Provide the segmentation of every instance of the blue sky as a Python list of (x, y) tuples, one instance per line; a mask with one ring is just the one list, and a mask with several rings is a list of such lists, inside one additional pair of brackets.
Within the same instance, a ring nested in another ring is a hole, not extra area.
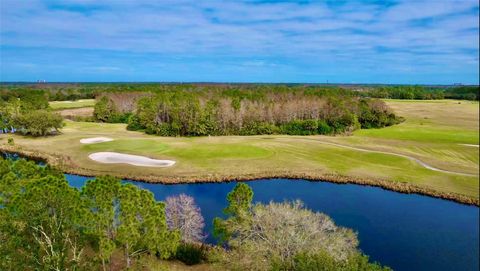
[(445, 84), (458, 83), (479, 84), (479, 5), (477, 0), (321, 1), (219, 1), (87, 0), (57, 1), (0, 0), (0, 81), (35, 81), (39, 79), (50, 81), (154, 81), (264, 82), (365, 83)]

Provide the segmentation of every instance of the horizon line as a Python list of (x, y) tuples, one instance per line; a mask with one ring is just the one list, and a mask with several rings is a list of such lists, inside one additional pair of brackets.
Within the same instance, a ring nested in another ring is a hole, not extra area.
[(46, 85), (51, 84), (215, 84), (248, 85), (252, 85), (256, 84), (261, 85), (324, 85), (328, 86), (347, 85), (353, 86), (360, 85), (358, 86), (369, 85), (386, 85), (409, 86), (480, 86), (480, 84), (468, 83), (460, 83), (462, 82), (447, 84), (430, 83), (426, 84), (400, 83), (361, 83), (325, 82), (255, 82), (243, 82), (211, 81), (47, 81), (43, 82), (39, 81), (0, 81), (0, 85), (9, 84), (42, 84)]

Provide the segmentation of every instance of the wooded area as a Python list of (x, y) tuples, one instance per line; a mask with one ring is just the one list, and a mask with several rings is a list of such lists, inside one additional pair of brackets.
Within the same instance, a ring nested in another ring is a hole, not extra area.
[[(217, 218), (215, 222), (216, 233), (223, 233), (221, 239), (227, 247), (201, 244), (205, 236), (203, 218), (193, 199), (187, 195), (171, 196), (164, 202), (154, 200), (153, 194), (132, 184), (126, 184), (115, 178), (106, 176), (90, 180), (79, 190), (70, 186), (61, 172), (48, 166), (40, 166), (31, 161), (0, 158), (0, 269), (7, 270), (158, 270), (148, 267), (145, 258), (157, 260), (179, 260), (190, 265), (202, 262), (219, 266), (219, 270), (278, 270), (313, 270), (320, 265), (325, 270), (390, 270), (370, 261), (359, 251), (357, 237), (351, 230), (336, 226), (328, 216), (306, 210), (299, 202), (289, 203), (252, 204), (253, 191), (246, 183), (239, 183), (227, 196), (228, 205), (225, 209), (226, 220)], [(269, 245), (275, 238), (279, 242), (276, 246)], [(279, 234), (286, 238), (278, 239)]]
[(304, 90), (287, 88), (280, 90), (199, 90), (193, 91), (175, 90), (152, 93), (129, 92), (125, 93), (104, 93), (99, 99), (95, 107), (94, 116), (97, 120), (107, 122), (128, 122), (128, 130), (142, 130), (149, 134), (155, 134), (163, 136), (244, 135), (273, 134), (307, 135), (320, 134), (330, 134), (350, 132), (359, 128), (379, 128), (395, 124), (401, 121), (382, 101), (356, 97), (344, 92), (335, 92), (320, 89)]

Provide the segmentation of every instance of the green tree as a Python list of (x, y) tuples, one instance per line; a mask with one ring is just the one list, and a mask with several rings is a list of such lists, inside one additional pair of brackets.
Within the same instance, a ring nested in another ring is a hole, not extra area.
[(49, 134), (53, 131), (58, 132), (63, 126), (63, 118), (59, 114), (44, 110), (38, 110), (36, 111), (32, 111), (25, 113), (19, 115), (15, 117), (14, 121), (15, 125), (23, 134), (35, 136), (45, 136)]
[(169, 231), (166, 222), (164, 204), (156, 201), (150, 191), (140, 189), (132, 184), (121, 184), (119, 180), (113, 177), (108, 176), (89, 181), (83, 188), (82, 193), (93, 218), (87, 228), (88, 233), (97, 239), (98, 255), (105, 271), (113, 253), (117, 247), (123, 248), (127, 267), (131, 267), (132, 259), (141, 254), (147, 252), (158, 255), (162, 258), (168, 258), (174, 253), (179, 243), (180, 237), (179, 233)]
[(253, 190), (245, 183), (237, 183), (233, 190), (227, 194), (228, 206), (224, 209), (224, 213), (231, 216), (239, 216), (241, 212), (248, 212), (252, 206), (253, 194)]
[(60, 270), (76, 270), (81, 263), (84, 244), (78, 229), (81, 222), (85, 221), (83, 205), (77, 190), (69, 186), (65, 179), (52, 176), (48, 176), (38, 179), (31, 179), (21, 190), (14, 194), (1, 210), (1, 218), (8, 218), (7, 222), (12, 227), (5, 232), (5, 226), (2, 222), (2, 241), (8, 248), (3, 251), (7, 259), (18, 261), (13, 269)]
[(21, 103), (21, 108), (22, 112), (26, 112), (43, 109), (47, 109), (49, 105), (46, 93), (44, 91), (38, 90), (23, 89), (19, 92), (19, 96)]
[(114, 103), (109, 99), (105, 96), (102, 97), (102, 98), (95, 103), (93, 115), (96, 120), (104, 122), (116, 122), (116, 121), (119, 117), (119, 113), (118, 113)]
[(116, 239), (118, 228), (118, 215), (119, 200), (118, 196), (121, 184), (116, 178), (108, 176), (103, 177), (99, 177), (94, 180), (89, 180), (82, 189), (81, 193), (85, 200), (88, 208), (92, 216), (92, 220), (87, 225), (87, 233), (97, 237), (98, 247), (98, 256), (102, 262), (103, 270), (106, 270), (106, 262), (108, 262), (116, 247), (115, 239)]
[(226, 216), (227, 214), (227, 219), (224, 219), (216, 217), (213, 222), (214, 230), (213, 232), (215, 237), (222, 243), (228, 241), (230, 238), (232, 233), (229, 228), (229, 224), (234, 223), (241, 223), (247, 215), (251, 209), (253, 197), (253, 190), (245, 183), (237, 183), (233, 190), (227, 194), (228, 205), (223, 211)]
[(120, 225), (119, 223), (117, 240), (123, 247), (125, 254), (127, 268), (131, 268), (131, 259), (141, 253), (149, 251), (160, 256), (162, 258), (167, 258), (173, 255), (180, 241), (180, 236), (178, 232), (170, 232), (167, 227), (164, 207), (164, 203), (158, 203), (154, 200), (153, 195), (150, 191), (140, 189), (132, 184), (121, 185), (119, 193), (120, 204), (119, 217)]

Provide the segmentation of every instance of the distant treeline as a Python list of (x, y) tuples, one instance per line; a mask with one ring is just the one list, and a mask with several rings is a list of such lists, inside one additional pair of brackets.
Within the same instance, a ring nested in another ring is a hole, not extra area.
[(304, 135), (346, 133), (359, 128), (379, 128), (395, 124), (401, 121), (386, 105), (383, 101), (357, 97), (350, 92), (342, 90), (337, 91), (318, 89), (299, 89), (286, 88), (273, 90), (228, 89), (218, 90), (168, 90), (154, 93), (142, 92), (104, 93), (97, 101), (94, 112), (94, 119), (105, 122), (127, 122), (129, 130), (142, 130), (147, 133), (165, 136), (239, 135), (276, 134)]
[(397, 99), (413, 99), (420, 100), (443, 99), (450, 99), (473, 100), (479, 100), (479, 86), (463, 86), (443, 88), (437, 87), (411, 86), (383, 86), (381, 87), (371, 88), (362, 92), (362, 96), (367, 96), (376, 98)]
[(20, 84), (4, 84), (0, 85), (0, 95), (2, 99), (12, 96), (22, 96), (22, 92), (30, 90), (35, 90), (43, 94), (51, 101), (56, 101), (86, 99), (94, 98), (106, 92), (159, 92), (175, 90), (193, 91), (206, 90), (247, 90), (270, 91), (301, 90), (311, 90), (329, 92), (338, 92), (352, 96), (382, 98), (399, 99), (450, 99), (479, 100), (479, 86), (436, 86), (404, 85), (342, 85), (288, 84), (230, 84), (196, 83), (187, 84), (177, 83), (166, 84), (154, 83), (90, 83)]

